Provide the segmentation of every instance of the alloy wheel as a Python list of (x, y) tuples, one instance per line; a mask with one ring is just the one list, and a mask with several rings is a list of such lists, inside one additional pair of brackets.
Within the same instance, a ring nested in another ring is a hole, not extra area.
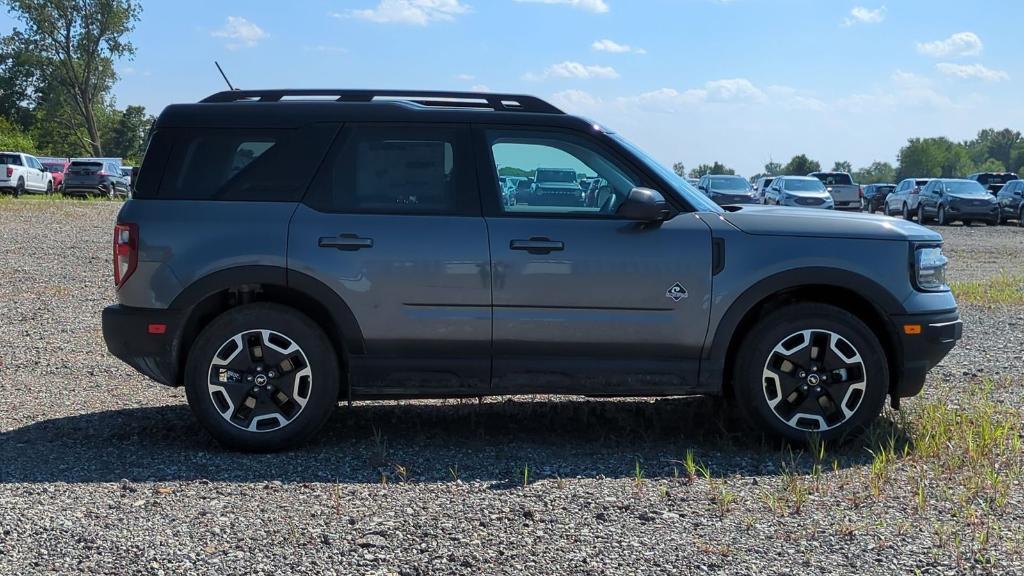
[(281, 429), (293, 421), (304, 409), (312, 392), (312, 372), (306, 355), (296, 343), (284, 335), (270, 330), (261, 329), (242, 332), (227, 340), (218, 350), (210, 364), (208, 378), (208, 391), (214, 406), (221, 416), (235, 427), (251, 432), (264, 432)]
[(822, 432), (839, 426), (855, 415), (863, 400), (867, 384), (867, 370), (860, 353), (847, 339), (830, 330), (811, 329), (793, 333), (779, 342), (769, 354), (764, 365), (762, 377), (764, 397), (770, 409), (785, 424), (795, 429), (808, 432)]

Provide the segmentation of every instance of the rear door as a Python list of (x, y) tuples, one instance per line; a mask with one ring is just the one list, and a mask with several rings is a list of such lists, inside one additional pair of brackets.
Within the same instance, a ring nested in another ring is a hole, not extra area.
[[(547, 393), (568, 392), (630, 394), (688, 391), (696, 382), (699, 354), (707, 331), (711, 274), (711, 239), (709, 227), (693, 214), (681, 214), (658, 226), (617, 217), (615, 209), (633, 187), (653, 185), (641, 173), (590, 135), (569, 130), (477, 127), (477, 150), (484, 150), (479, 170), (492, 258), (494, 386), (498, 390)], [(587, 178), (600, 178), (607, 183), (607, 197), (596, 206), (577, 207), (539, 204), (502, 205), (495, 182), (500, 173), (533, 173), (540, 167), (568, 168)]]
[(491, 308), (490, 261), (485, 222), (481, 214), (468, 126), (348, 123), (342, 130), (303, 203), (299, 205), (291, 221), (288, 248), (289, 284), (311, 279), (331, 289), (350, 310), (361, 334), (358, 345), (347, 351), (351, 385), (355, 394), (365, 396), (428, 392), (433, 389), (442, 394), (478, 391), (490, 383)]

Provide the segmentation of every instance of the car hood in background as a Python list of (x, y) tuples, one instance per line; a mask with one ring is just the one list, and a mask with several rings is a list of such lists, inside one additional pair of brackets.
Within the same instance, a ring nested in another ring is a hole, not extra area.
[(814, 209), (746, 206), (721, 214), (723, 218), (742, 231), (754, 235), (843, 238), (921, 241), (942, 241), (941, 235), (915, 223), (899, 219), (868, 214), (832, 212)]
[(986, 191), (982, 193), (946, 193), (945, 195), (950, 198), (962, 200), (984, 200), (986, 199), (995, 201), (995, 197)]
[(783, 190), (782, 194), (796, 197), (811, 198), (831, 198), (831, 195), (826, 191), (799, 191)]

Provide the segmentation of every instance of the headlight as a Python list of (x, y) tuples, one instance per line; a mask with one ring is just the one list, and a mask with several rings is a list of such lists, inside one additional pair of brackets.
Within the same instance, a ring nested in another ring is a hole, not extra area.
[(942, 252), (941, 247), (923, 247), (915, 249), (914, 262), (914, 270), (917, 289), (924, 291), (945, 291), (949, 289), (945, 278), (948, 259)]

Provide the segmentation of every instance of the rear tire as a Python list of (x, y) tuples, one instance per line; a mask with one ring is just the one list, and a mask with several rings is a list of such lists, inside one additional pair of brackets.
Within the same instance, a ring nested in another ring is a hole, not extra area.
[(917, 220), (920, 225), (925, 225), (927, 222), (923, 206), (919, 204), (917, 214)]
[(13, 194), (14, 198), (18, 198), (24, 193), (25, 187), (24, 179), (20, 177), (14, 189)]
[(197, 420), (212, 437), (227, 448), (253, 452), (267, 452), (292, 448), (305, 442), (321, 429), (336, 408), (340, 384), (338, 356), (326, 335), (311, 319), (294, 309), (275, 304), (257, 303), (233, 308), (217, 317), (202, 331), (189, 352), (185, 375), (185, 390), (189, 405)]
[(788, 306), (771, 313), (756, 324), (743, 341), (735, 364), (733, 390), (745, 421), (774, 436), (800, 443), (806, 442), (813, 433), (826, 440), (850, 438), (863, 432), (881, 413), (889, 385), (888, 363), (879, 339), (860, 319), (846, 311), (830, 305), (815, 303), (802, 303)]
[(902, 207), (902, 218), (905, 220), (912, 221), (912, 217), (910, 212), (909, 207), (905, 202)]
[(937, 212), (937, 218), (936, 218), (938, 226), (944, 226), (948, 224), (946, 217), (946, 211), (945, 207), (940, 205)]
[(1022, 205), (1018, 213), (1018, 227), (1024, 227), (1024, 205)]

